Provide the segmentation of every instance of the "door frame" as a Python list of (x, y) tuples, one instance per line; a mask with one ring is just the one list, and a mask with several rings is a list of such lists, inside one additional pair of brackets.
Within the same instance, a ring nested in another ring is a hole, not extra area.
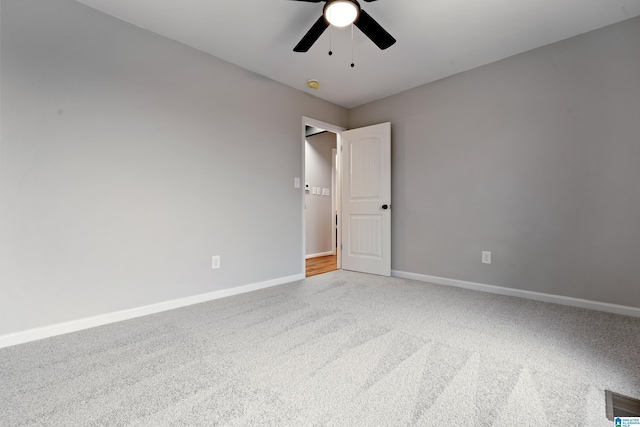
[(338, 239), (337, 235), (340, 230), (338, 227), (338, 202), (340, 195), (340, 190), (338, 186), (338, 178), (337, 174), (339, 165), (338, 160), (338, 154), (337, 143), (335, 148), (332, 149), (332, 169), (331, 204), (332, 242), (331, 240), (332, 248), (332, 254), (336, 255)]
[[(346, 128), (304, 116), (303, 115), (301, 129), (301, 146), (302, 150), (301, 161), (302, 173), (301, 180), (302, 184), (300, 189), (301, 201), (302, 233), (301, 264), (302, 274), (306, 276), (306, 226), (305, 203), (305, 181), (306, 183), (305, 156), (306, 126), (311, 126), (331, 132), (336, 134), (336, 145), (338, 160), (338, 168), (336, 187), (341, 185), (342, 164), (341, 153), (342, 142), (341, 141), (341, 134)], [(341, 243), (341, 202), (338, 198), (336, 208), (338, 212), (337, 239), (336, 246), (340, 249)], [(341, 269), (341, 251), (339, 250), (337, 260), (337, 268)], [(333, 199), (336, 194), (332, 194)]]

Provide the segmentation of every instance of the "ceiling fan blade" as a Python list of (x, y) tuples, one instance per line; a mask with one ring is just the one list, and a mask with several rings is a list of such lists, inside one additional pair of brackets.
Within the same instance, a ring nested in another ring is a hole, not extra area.
[(310, 48), (315, 42), (322, 34), (329, 25), (324, 16), (321, 16), (313, 25), (310, 29), (300, 41), (293, 49), (296, 52), (307, 52)]
[(382, 50), (386, 49), (394, 44), (397, 41), (383, 28), (365, 11), (361, 9), (358, 19), (353, 23)]

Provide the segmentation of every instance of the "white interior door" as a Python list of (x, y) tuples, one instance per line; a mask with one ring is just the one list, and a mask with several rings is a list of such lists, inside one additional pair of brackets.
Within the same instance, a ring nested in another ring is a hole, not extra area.
[(391, 161), (391, 143), (390, 122), (342, 132), (342, 228), (342, 246), (341, 257), (343, 269), (381, 275), (390, 276), (391, 264)]

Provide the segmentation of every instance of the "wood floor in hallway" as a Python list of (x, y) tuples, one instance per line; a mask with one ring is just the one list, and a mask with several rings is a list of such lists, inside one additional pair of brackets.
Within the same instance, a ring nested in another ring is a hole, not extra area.
[(336, 255), (332, 255), (320, 257), (312, 258), (306, 260), (306, 277), (313, 276), (319, 274), (326, 273), (332, 271), (337, 270), (337, 250)]

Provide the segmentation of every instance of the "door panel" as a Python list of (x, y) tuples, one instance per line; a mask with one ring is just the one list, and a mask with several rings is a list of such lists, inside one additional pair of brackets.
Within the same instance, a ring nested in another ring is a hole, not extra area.
[(343, 188), (342, 196), (343, 248), (341, 257), (343, 269), (389, 276), (391, 255), (390, 236), (391, 210), (382, 206), (389, 207), (391, 198), (390, 173), (390, 122), (363, 128), (350, 130), (342, 132)]
[(381, 215), (351, 215), (349, 223), (349, 240), (351, 243), (348, 248), (350, 255), (354, 256), (373, 257), (379, 259), (383, 256), (381, 244), (381, 237), (383, 228)]
[(383, 186), (381, 170), (384, 155), (383, 150), (383, 140), (378, 138), (370, 138), (370, 137), (351, 141), (350, 150), (350, 173), (351, 178), (350, 193), (351, 200), (380, 200), (383, 195)]

